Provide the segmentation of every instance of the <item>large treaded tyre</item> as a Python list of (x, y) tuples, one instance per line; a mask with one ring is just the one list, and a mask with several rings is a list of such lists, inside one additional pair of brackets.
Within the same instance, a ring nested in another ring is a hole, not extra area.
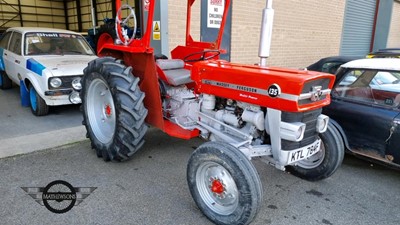
[(344, 150), (344, 144), (341, 136), (337, 129), (329, 122), (328, 128), (325, 132), (319, 135), (322, 141), (321, 144), (321, 148), (320, 152), (314, 155), (307, 159), (298, 162), (298, 166), (288, 166), (287, 171), (300, 178), (311, 181), (316, 181), (324, 179), (330, 177), (338, 168), (341, 164), (343, 160), (345, 151)]
[(12, 82), (11, 80), (5, 72), (6, 71), (1, 71), (0, 74), (0, 89), (8, 89), (12, 88)]
[(84, 76), (82, 79), (82, 90), (80, 94), (82, 101), (81, 109), (83, 113), (83, 125), (85, 125), (87, 132), (87, 136), (91, 141), (92, 146), (96, 151), (97, 155), (102, 157), (106, 161), (123, 161), (129, 159), (133, 154), (139, 150), (144, 143), (144, 136), (148, 128), (144, 121), (148, 112), (143, 103), (145, 95), (138, 86), (139, 78), (132, 76), (132, 67), (127, 67), (120, 62), (122, 61), (109, 57), (92, 60), (84, 71)]
[(96, 34), (94, 38), (94, 43), (96, 48), (95, 50), (97, 55), (98, 53), (98, 47), (99, 43), (101, 45), (105, 43), (113, 43), (115, 39), (116, 41), (117, 35), (115, 29), (115, 23), (113, 22), (106, 22), (105, 24), (101, 25)]
[(257, 172), (254, 166), (246, 156), (236, 148), (226, 143), (220, 142), (207, 142), (196, 149), (191, 156), (187, 168), (187, 178), (190, 191), (193, 198), (200, 210), (212, 221), (217, 224), (224, 225), (234, 225), (238, 224), (243, 225), (249, 224), (256, 216), (262, 203), (262, 186)]

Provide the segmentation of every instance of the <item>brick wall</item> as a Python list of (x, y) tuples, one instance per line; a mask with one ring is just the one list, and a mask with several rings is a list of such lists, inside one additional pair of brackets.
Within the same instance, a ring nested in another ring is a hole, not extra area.
[[(339, 54), (340, 43), (344, 13), (345, 1), (292, 0), (274, 0), (273, 5), (275, 13), (273, 34), (271, 52), (271, 56), (268, 61), (268, 65), (296, 68), (304, 67), (323, 57), (335, 55)], [(259, 35), (261, 24), (262, 10), (265, 6), (267, 0), (249, 0), (244, 3), (238, 0), (233, 0), (231, 61), (236, 62), (252, 64), (259, 62), (258, 54)], [(169, 0), (169, 32), (170, 38), (169, 43), (171, 49), (178, 44), (184, 44), (185, 37), (186, 5), (186, 1), (178, 0)]]
[[(185, 45), (186, 23), (187, 1), (185, 0), (168, 0), (168, 15), (169, 37), (169, 47), (171, 51), (178, 45)], [(192, 7), (191, 32), (192, 36), (194, 40), (200, 40), (200, 13), (201, 1), (197, 0)]]
[(391, 25), (389, 33), (388, 41), (387, 46), (388, 48), (392, 47), (396, 47), (399, 48), (400, 46), (400, 2), (398, 1), (394, 1), (392, 14)]
[[(335, 55), (339, 54), (340, 43), (344, 12), (345, 1), (289, 0), (282, 1), (274, 0), (273, 5), (275, 13), (272, 39), (270, 57), (268, 61), (268, 65), (296, 68), (304, 67), (323, 57)], [(258, 57), (259, 33), (262, 14), (262, 8), (265, 8), (266, 0), (250, 0), (248, 4), (234, 5), (232, 33), (232, 61), (236, 61), (246, 63), (254, 63), (259, 61)]]

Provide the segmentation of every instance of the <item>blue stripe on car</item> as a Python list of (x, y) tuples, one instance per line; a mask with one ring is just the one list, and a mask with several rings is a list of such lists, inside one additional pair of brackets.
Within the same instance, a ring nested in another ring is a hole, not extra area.
[(27, 60), (26, 69), (27, 67), (27, 69), (32, 71), (40, 76), (42, 76), (42, 73), (43, 71), (46, 67), (41, 64), (35, 60), (31, 58)]
[(4, 61), (3, 60), (3, 55), (4, 49), (2, 48), (0, 48), (0, 71), (5, 71)]

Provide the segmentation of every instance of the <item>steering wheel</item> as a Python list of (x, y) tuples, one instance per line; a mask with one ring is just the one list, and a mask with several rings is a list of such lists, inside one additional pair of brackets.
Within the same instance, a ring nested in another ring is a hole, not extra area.
[[(135, 12), (132, 7), (126, 4), (125, 4), (121, 6), (117, 12), (115, 22), (115, 29), (118, 43), (121, 43), (126, 46), (130, 44), (134, 39), (136, 33), (137, 27), (137, 22)], [(122, 16), (121, 14), (123, 9), (128, 9), (129, 13), (125, 19), (121, 20)], [(128, 32), (129, 30), (133, 30), (133, 34), (129, 38)], [(131, 27), (129, 26), (129, 22), (133, 22), (133, 26)]]
[[(198, 61), (207, 60), (211, 59), (221, 54), (222, 53), (218, 50), (204, 50), (204, 51), (192, 53), (184, 57), (183, 61), (186, 62), (194, 62)], [(195, 55), (200, 55), (200, 57), (198, 58), (194, 58)], [(214, 53), (210, 55), (206, 57), (207, 52), (208, 53)], [(194, 59), (191, 59), (192, 58)]]

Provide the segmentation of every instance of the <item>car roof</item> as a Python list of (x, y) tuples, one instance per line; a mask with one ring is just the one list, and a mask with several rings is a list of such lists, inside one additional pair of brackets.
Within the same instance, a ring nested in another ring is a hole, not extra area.
[(323, 64), (324, 64), (328, 62), (345, 63), (354, 60), (362, 58), (364, 58), (364, 56), (329, 56), (331, 57), (322, 58), (318, 61), (312, 64), (307, 67), (308, 70), (317, 70), (321, 68)]
[(390, 70), (400, 70), (400, 58), (371, 58), (369, 59), (362, 59), (351, 61), (347, 63), (342, 65), (342, 67), (347, 68), (369, 69)]
[(79, 33), (67, 30), (61, 29), (52, 28), (34, 27), (13, 27), (6, 30), (9, 31), (18, 31), (22, 33), (35, 32), (44, 32), (48, 33), (49, 32), (64, 33), (68, 33), (73, 34), (80, 35)]
[(380, 49), (377, 51), (373, 53), (400, 53), (400, 48), (386, 48), (384, 49)]

